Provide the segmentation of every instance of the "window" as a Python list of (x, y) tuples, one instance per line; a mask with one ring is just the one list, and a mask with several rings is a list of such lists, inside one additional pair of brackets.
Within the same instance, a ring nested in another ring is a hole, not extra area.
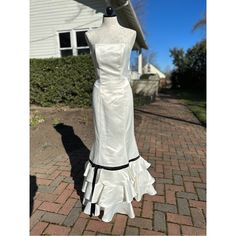
[(59, 34), (60, 38), (60, 47), (62, 48), (71, 47), (71, 45), (70, 32), (65, 32), (67, 33), (61, 33)]
[(82, 54), (86, 54), (90, 52), (90, 51), (89, 47), (85, 38), (85, 32), (87, 31), (77, 31), (76, 34), (76, 43), (77, 55)]
[(78, 55), (83, 54), (87, 54), (91, 51), (90, 50), (89, 48), (81, 48), (77, 50)]
[(73, 54), (72, 48), (71, 50), (61, 50), (61, 57), (70, 56), (74, 55)]
[(86, 46), (88, 46), (85, 38), (85, 31), (80, 31), (76, 32), (76, 35), (77, 47)]
[(59, 34), (59, 39), (60, 53), (61, 57), (69, 56), (73, 55), (73, 52), (71, 44), (71, 36), (70, 32), (62, 32), (60, 33)]
[(90, 51), (89, 47), (85, 38), (85, 32), (87, 31), (75, 31), (71, 30), (73, 31), (63, 32), (59, 32), (59, 48), (61, 57), (69, 56), (74, 55), (74, 56), (82, 54), (88, 54)]

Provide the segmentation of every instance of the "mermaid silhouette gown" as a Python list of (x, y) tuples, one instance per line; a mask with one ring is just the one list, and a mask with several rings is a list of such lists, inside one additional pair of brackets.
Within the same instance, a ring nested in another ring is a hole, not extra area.
[(97, 43), (90, 52), (92, 57), (96, 72), (96, 80), (93, 87), (93, 101), (92, 105), (93, 111), (93, 122), (95, 133), (95, 139), (91, 149), (89, 159), (85, 165), (84, 179), (82, 190), (84, 193), (83, 203), (84, 207), (84, 213), (96, 216), (100, 215), (100, 211), (103, 211), (103, 215), (102, 220), (106, 222), (111, 221), (115, 213), (127, 214), (131, 218), (135, 217), (134, 211), (131, 203), (134, 197), (139, 202), (145, 193), (152, 195), (157, 194), (152, 184), (156, 181), (147, 170), (150, 165), (140, 154), (137, 146), (134, 131), (134, 114), (132, 89), (128, 80), (129, 72), (128, 66), (131, 52), (130, 45), (123, 43)]

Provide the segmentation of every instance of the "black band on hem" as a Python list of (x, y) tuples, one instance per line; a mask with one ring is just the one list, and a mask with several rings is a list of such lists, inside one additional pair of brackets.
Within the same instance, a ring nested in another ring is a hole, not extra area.
[[(104, 166), (98, 165), (94, 163), (90, 160), (88, 161), (91, 163), (92, 167), (96, 168), (95, 169), (92, 183), (92, 187), (91, 200), (92, 200), (93, 193), (94, 191), (96, 178), (97, 174), (97, 170), (100, 169), (104, 169), (113, 171), (123, 169), (129, 167), (129, 163), (121, 166), (113, 167)], [(91, 217), (95, 212), (95, 203), (91, 203), (90, 216)], [(140, 156), (139, 154), (138, 156), (134, 158), (129, 160), (129, 162), (136, 161)]]
[[(129, 163), (121, 166), (111, 167), (106, 166), (98, 165), (94, 163), (90, 160), (88, 161), (91, 163), (92, 167), (98, 168), (98, 169), (100, 168), (108, 170), (119, 170), (125, 168), (127, 168), (129, 165)], [(129, 160), (129, 162), (131, 162), (137, 160), (140, 156), (139, 154), (138, 156), (134, 158)]]

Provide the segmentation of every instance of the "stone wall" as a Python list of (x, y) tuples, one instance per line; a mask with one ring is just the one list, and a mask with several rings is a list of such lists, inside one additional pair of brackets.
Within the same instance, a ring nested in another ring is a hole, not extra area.
[(158, 95), (159, 82), (159, 78), (155, 77), (157, 76), (152, 76), (148, 79), (142, 80), (131, 80), (131, 86), (134, 94), (138, 94), (146, 96), (154, 96)]

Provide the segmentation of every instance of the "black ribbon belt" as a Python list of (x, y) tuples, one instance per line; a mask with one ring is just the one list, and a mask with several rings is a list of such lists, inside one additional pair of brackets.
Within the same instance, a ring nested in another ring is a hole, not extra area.
[[(100, 169), (104, 169), (113, 171), (118, 170), (125, 168), (127, 168), (129, 165), (129, 163), (121, 166), (113, 167), (104, 166), (98, 165), (94, 163), (90, 160), (88, 161), (91, 163), (92, 167), (96, 168), (94, 170), (94, 174), (92, 184), (92, 188), (91, 199), (92, 201), (92, 198), (94, 191), (96, 179), (97, 174), (97, 170)], [(95, 212), (95, 203), (91, 203), (90, 218)], [(140, 156), (139, 154), (137, 157), (129, 160), (129, 162), (131, 162), (137, 160)]]

